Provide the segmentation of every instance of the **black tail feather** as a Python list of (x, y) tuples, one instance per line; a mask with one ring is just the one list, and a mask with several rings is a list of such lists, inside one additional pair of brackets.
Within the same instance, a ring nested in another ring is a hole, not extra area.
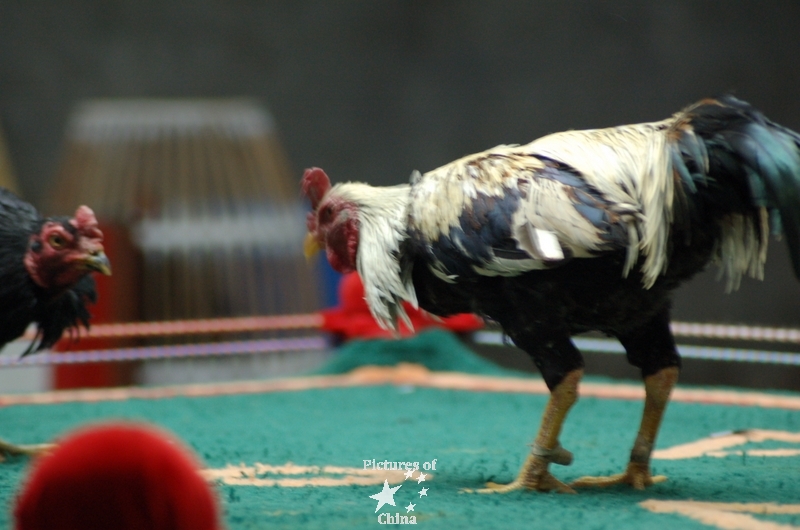
[(784, 234), (790, 252), (795, 276), (800, 280), (800, 134), (773, 122), (748, 104), (730, 96), (716, 100), (703, 102), (687, 110), (693, 129), (702, 140), (709, 154), (709, 176), (719, 179), (721, 174), (746, 185), (748, 204), (741, 205), (752, 209), (764, 207), (770, 211), (771, 231)]

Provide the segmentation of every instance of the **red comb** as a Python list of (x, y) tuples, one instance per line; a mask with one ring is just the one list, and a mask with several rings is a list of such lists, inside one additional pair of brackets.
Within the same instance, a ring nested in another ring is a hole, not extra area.
[(103, 235), (102, 234), (98, 227), (98, 222), (92, 209), (87, 206), (83, 205), (78, 207), (74, 216), (70, 221), (71, 224), (77, 228), (79, 232), (88, 237), (94, 238), (102, 240)]
[(325, 194), (330, 190), (331, 186), (330, 180), (326, 173), (320, 168), (313, 167), (305, 170), (301, 183), (302, 191), (305, 196), (310, 200), (312, 209), (316, 210)]

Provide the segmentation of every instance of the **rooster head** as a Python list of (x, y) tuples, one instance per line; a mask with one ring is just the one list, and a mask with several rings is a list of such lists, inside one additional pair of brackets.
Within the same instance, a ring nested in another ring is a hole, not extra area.
[(322, 169), (310, 168), (305, 171), (301, 184), (303, 194), (309, 199), (312, 209), (307, 216), (307, 225), (308, 233), (305, 240), (304, 249), (307, 259), (324, 247), (329, 262), (334, 269), (343, 273), (355, 271), (359, 237), (358, 204), (336, 193), (336, 188), (331, 187), (330, 179)]
[(30, 276), (35, 283), (46, 290), (59, 290), (69, 288), (87, 274), (97, 272), (107, 275), (111, 275), (111, 266), (102, 246), (103, 235), (98, 227), (98, 223), (92, 210), (86, 206), (79, 206), (73, 218), (49, 218), (44, 221), (38, 233), (32, 234), (29, 239), (28, 248), (24, 257), (24, 264)]

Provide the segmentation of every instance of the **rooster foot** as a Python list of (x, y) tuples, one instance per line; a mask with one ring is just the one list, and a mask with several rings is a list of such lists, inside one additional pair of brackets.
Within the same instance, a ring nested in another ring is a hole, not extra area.
[(523, 490), (529, 491), (533, 490), (543, 492), (555, 491), (559, 493), (577, 493), (574, 489), (557, 479), (547, 471), (546, 473), (534, 479), (523, 479), (517, 478), (513, 482), (506, 484), (500, 484), (492, 482), (487, 482), (485, 488), (477, 490), (477, 493), (485, 494), (490, 493), (506, 493)]
[(588, 476), (579, 478), (569, 485), (574, 488), (589, 487), (605, 487), (623, 484), (627, 484), (638, 490), (643, 490), (648, 486), (666, 481), (667, 477), (662, 475), (652, 476), (648, 464), (630, 462), (624, 473), (614, 475), (606, 477), (594, 477)]
[(551, 474), (548, 469), (550, 458), (530, 454), (518, 476), (515, 480), (508, 484), (500, 484), (492, 482), (488, 482), (484, 488), (477, 490), (477, 493), (506, 493), (514, 491), (524, 490), (529, 491), (533, 490), (542, 492), (555, 491), (561, 493), (576, 493), (574, 489), (560, 481)]
[(39, 456), (50, 452), (56, 445), (47, 443), (41, 444), (16, 445), (0, 439), (0, 462), (4, 460), (8, 456)]

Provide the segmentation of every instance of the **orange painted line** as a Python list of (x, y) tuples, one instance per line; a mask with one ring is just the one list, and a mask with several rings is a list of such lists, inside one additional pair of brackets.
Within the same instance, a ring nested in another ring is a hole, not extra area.
[[(385, 385), (407, 385), (421, 387), (479, 392), (520, 393), (545, 395), (549, 393), (542, 379), (471, 375), (452, 372), (431, 372), (419, 365), (402, 364), (395, 367), (366, 366), (344, 375), (302, 377), (271, 380), (181, 385), (158, 387), (131, 387), (104, 389), (67, 390), (38, 393), (0, 395), (0, 406), (49, 404), (81, 402), (120, 401), (131, 399), (159, 399), (177, 397), (206, 397), (223, 395), (302, 391), (316, 389), (362, 387)], [(676, 402), (738, 406), (754, 406), (800, 411), (800, 396), (774, 395), (759, 392), (676, 388), (671, 399)], [(645, 399), (643, 386), (628, 384), (608, 384), (585, 382), (580, 387), (580, 396), (604, 399), (639, 400)]]
[(702, 323), (688, 322), (672, 322), (671, 327), (673, 334), (677, 337), (687, 337), (752, 341), (794, 343), (800, 343), (800, 329), (771, 327)]
[[(321, 327), (323, 319), (321, 313), (259, 316), (166, 321), (96, 324), (92, 325), (86, 336), (94, 338), (120, 338), (124, 337), (181, 335), (298, 329), (312, 329)], [(688, 322), (673, 322), (671, 326), (673, 334), (677, 337), (684, 337), (769, 342), (800, 343), (800, 329)], [(34, 338), (34, 333), (25, 333), (24, 339), (30, 340)]]
[[(202, 334), (299, 329), (315, 329), (321, 327), (323, 320), (322, 314), (308, 314), (240, 317), (206, 319), (102, 324), (93, 324), (88, 332), (82, 332), (82, 336), (89, 338), (106, 338), (145, 337), (179, 335), (198, 335)], [(24, 338), (30, 340), (34, 338), (34, 333), (26, 333)]]
[(638, 504), (644, 508), (654, 513), (676, 513), (695, 520), (703, 524), (721, 529), (778, 530), (786, 530), (797, 529), (797, 526), (782, 524), (768, 520), (758, 519), (752, 515), (761, 516), (783, 514), (795, 514), (800, 513), (800, 505), (794, 504), (756, 503), (728, 503), (673, 500), (649, 499)]

